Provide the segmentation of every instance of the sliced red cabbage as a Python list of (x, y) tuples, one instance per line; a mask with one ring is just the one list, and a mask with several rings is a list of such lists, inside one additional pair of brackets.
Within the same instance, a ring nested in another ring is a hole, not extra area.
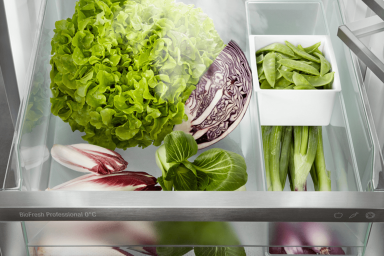
[(195, 89), (185, 104), (185, 112), (189, 120), (175, 126), (174, 130), (179, 130), (192, 135), (198, 143), (198, 148), (201, 149), (209, 146), (217, 142), (227, 136), (240, 122), (246, 111), (250, 101), (252, 90), (252, 76), (250, 67), (244, 54), (240, 48), (233, 40), (227, 45), (211, 65), (207, 71), (201, 78)]

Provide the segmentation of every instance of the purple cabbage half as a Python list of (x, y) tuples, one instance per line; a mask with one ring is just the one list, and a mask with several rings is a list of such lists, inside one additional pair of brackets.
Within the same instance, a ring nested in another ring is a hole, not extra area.
[(179, 125), (174, 126), (174, 130), (179, 130), (192, 135), (198, 144), (199, 149), (207, 147), (217, 142), (225, 137), (236, 128), (242, 119), (250, 102), (252, 90), (252, 76), (250, 67), (244, 54), (240, 48), (233, 40), (227, 45), (211, 65), (207, 71), (201, 78), (195, 89), (190, 96), (185, 105), (185, 112), (188, 117), (188, 120)]

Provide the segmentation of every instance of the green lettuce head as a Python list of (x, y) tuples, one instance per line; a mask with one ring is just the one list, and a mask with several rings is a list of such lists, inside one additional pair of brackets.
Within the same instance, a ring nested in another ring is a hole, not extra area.
[(185, 119), (184, 105), (200, 78), (225, 46), (214, 27), (212, 20), (198, 8), (169, 0), (137, 0), (133, 1), (117, 0), (79, 0), (76, 5), (75, 13), (71, 19), (56, 21), (55, 26), (55, 34), (52, 40), (51, 77), (51, 112), (70, 124), (73, 131), (78, 130), (86, 133), (82, 138), (90, 143), (112, 149), (139, 146), (143, 148), (152, 145), (159, 146), (166, 135), (173, 130), (174, 125), (179, 124)]

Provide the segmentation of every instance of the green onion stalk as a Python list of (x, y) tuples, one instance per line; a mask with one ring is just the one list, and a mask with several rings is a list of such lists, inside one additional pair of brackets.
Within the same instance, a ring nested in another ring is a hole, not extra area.
[(292, 138), (292, 127), (274, 126), (263, 126), (262, 129), (263, 142), (264, 160), (266, 172), (267, 187), (268, 191), (282, 191), (284, 188), (288, 171), (289, 153), (289, 149)]
[(307, 177), (310, 172), (312, 166), (314, 162), (316, 154), (318, 141), (318, 127), (298, 126), (294, 126), (294, 138), (293, 149), (294, 153), (293, 155), (294, 169), (289, 171), (293, 173), (293, 185), (294, 191), (306, 191), (306, 183)]
[(316, 155), (314, 165), (312, 166), (311, 175), (312, 178), (315, 186), (315, 190), (318, 191), (331, 191), (331, 184), (330, 171), (327, 170), (326, 167), (324, 155), (323, 143), (322, 132), (322, 127), (318, 127), (318, 137), (317, 135), (318, 141)]
[(281, 191), (284, 189), (287, 177), (288, 177), (292, 191), (307, 191), (307, 178), (310, 173), (316, 190), (317, 191), (331, 191), (331, 186), (330, 173), (326, 168), (324, 153), (322, 133), (322, 127), (311, 126), (285, 126), (262, 126), (264, 156), (268, 191)]
[(268, 191), (272, 191), (272, 185), (271, 181), (269, 163), (270, 153), (269, 144), (269, 140), (271, 133), (272, 127), (270, 126), (262, 126), (262, 131), (263, 147), (264, 159), (266, 175), (267, 189)]

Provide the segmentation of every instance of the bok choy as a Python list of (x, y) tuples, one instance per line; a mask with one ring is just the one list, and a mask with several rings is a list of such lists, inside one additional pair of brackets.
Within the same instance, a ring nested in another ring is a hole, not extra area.
[(217, 148), (210, 149), (204, 152), (197, 157), (194, 162), (189, 162), (188, 159), (197, 154), (198, 145), (192, 136), (181, 131), (174, 131), (166, 136), (163, 145), (156, 151), (156, 161), (158, 166), (162, 171), (162, 176), (157, 179), (164, 190), (178, 190), (191, 191), (195, 190), (208, 191), (234, 191), (246, 184), (248, 176), (246, 170), (246, 164), (244, 158), (238, 154), (232, 152)]

